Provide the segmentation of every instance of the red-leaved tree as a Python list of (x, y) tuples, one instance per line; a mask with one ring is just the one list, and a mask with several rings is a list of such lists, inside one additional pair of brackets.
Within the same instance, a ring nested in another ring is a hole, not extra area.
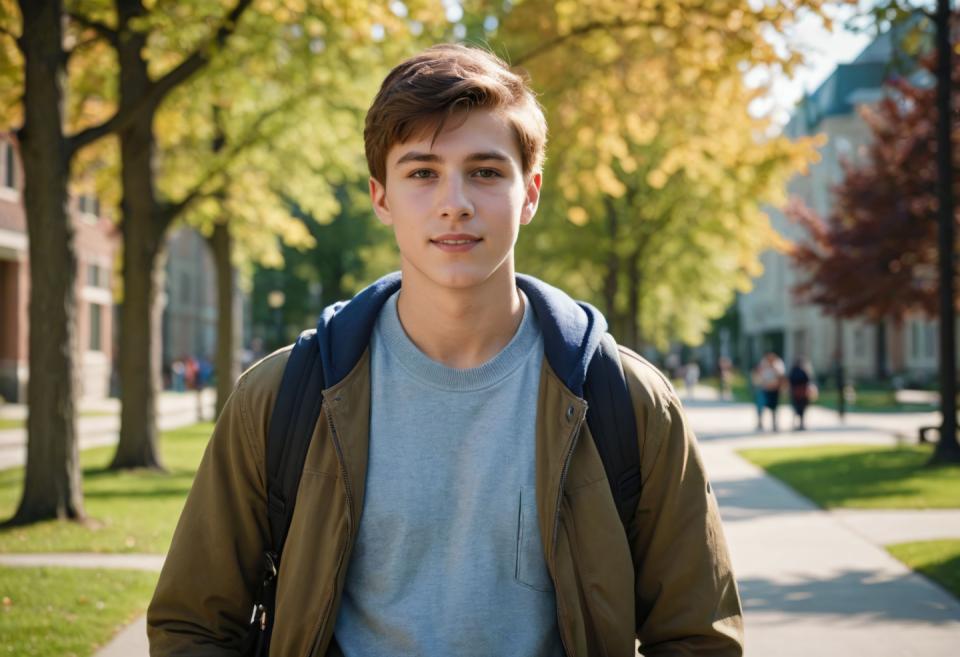
[[(792, 258), (807, 275), (793, 290), (799, 298), (822, 306), (830, 315), (878, 320), (901, 317), (914, 311), (933, 317), (938, 313), (937, 281), (936, 114), (934, 86), (916, 86), (901, 78), (889, 83), (892, 94), (861, 112), (873, 136), (862, 161), (843, 163), (844, 181), (833, 188), (834, 206), (826, 220), (797, 199), (787, 207), (787, 215), (806, 229), (808, 238), (794, 245)], [(953, 94), (953, 132), (955, 141), (960, 133), (960, 94)], [(954, 89), (960, 81), (960, 65), (953, 66)], [(934, 59), (924, 60), (923, 67), (932, 70)], [(960, 179), (954, 179), (954, 188), (960, 192)], [(955, 149), (954, 160), (960, 165)]]

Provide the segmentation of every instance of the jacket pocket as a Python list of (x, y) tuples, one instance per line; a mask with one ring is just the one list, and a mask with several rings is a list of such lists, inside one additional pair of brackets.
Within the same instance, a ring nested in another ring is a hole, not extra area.
[(517, 535), (517, 551), (515, 575), (517, 582), (529, 588), (543, 592), (553, 592), (553, 584), (546, 565), (539, 524), (535, 492), (535, 487), (523, 487), (520, 492)]

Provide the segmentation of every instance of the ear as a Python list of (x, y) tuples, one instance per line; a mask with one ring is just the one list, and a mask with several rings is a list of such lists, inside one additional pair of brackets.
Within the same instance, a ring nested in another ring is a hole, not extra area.
[(373, 177), (369, 177), (369, 184), (370, 194), (374, 211), (382, 224), (389, 226), (393, 224), (392, 217), (386, 198), (386, 189), (385, 185)]
[(520, 223), (523, 225), (529, 224), (532, 220), (538, 207), (542, 182), (542, 173), (537, 172), (531, 175), (526, 185), (524, 203), (521, 214)]

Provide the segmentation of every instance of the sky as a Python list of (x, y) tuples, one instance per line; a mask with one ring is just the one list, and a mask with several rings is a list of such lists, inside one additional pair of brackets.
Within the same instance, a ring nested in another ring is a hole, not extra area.
[(772, 74), (772, 85), (770, 72), (760, 69), (753, 69), (746, 74), (747, 83), (751, 86), (770, 84), (770, 91), (762, 98), (754, 102), (751, 111), (756, 115), (770, 114), (775, 123), (782, 126), (789, 120), (792, 109), (805, 92), (812, 93), (831, 74), (838, 64), (851, 62), (872, 40), (871, 35), (852, 31), (843, 25), (851, 11), (835, 12), (837, 19), (832, 32), (826, 29), (820, 19), (809, 15), (797, 23), (794, 30), (784, 38), (778, 35), (770, 37), (777, 45), (785, 45), (786, 38), (805, 53), (806, 63), (797, 69), (791, 78), (779, 72)]

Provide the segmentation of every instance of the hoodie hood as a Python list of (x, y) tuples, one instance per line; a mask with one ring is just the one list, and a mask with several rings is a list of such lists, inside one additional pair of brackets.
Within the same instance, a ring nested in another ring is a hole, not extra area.
[[(607, 327), (606, 321), (600, 312), (590, 304), (574, 300), (561, 290), (530, 276), (518, 274), (516, 278), (517, 286), (526, 294), (537, 316), (544, 340), (545, 357), (556, 374), (573, 393), (582, 397), (587, 368)], [(360, 292), (352, 300), (337, 302), (324, 309), (316, 330), (316, 345), (320, 352), (326, 388), (339, 383), (355, 366), (368, 346), (373, 329), (380, 311), (386, 301), (401, 285), (401, 273), (395, 272), (378, 280)]]

